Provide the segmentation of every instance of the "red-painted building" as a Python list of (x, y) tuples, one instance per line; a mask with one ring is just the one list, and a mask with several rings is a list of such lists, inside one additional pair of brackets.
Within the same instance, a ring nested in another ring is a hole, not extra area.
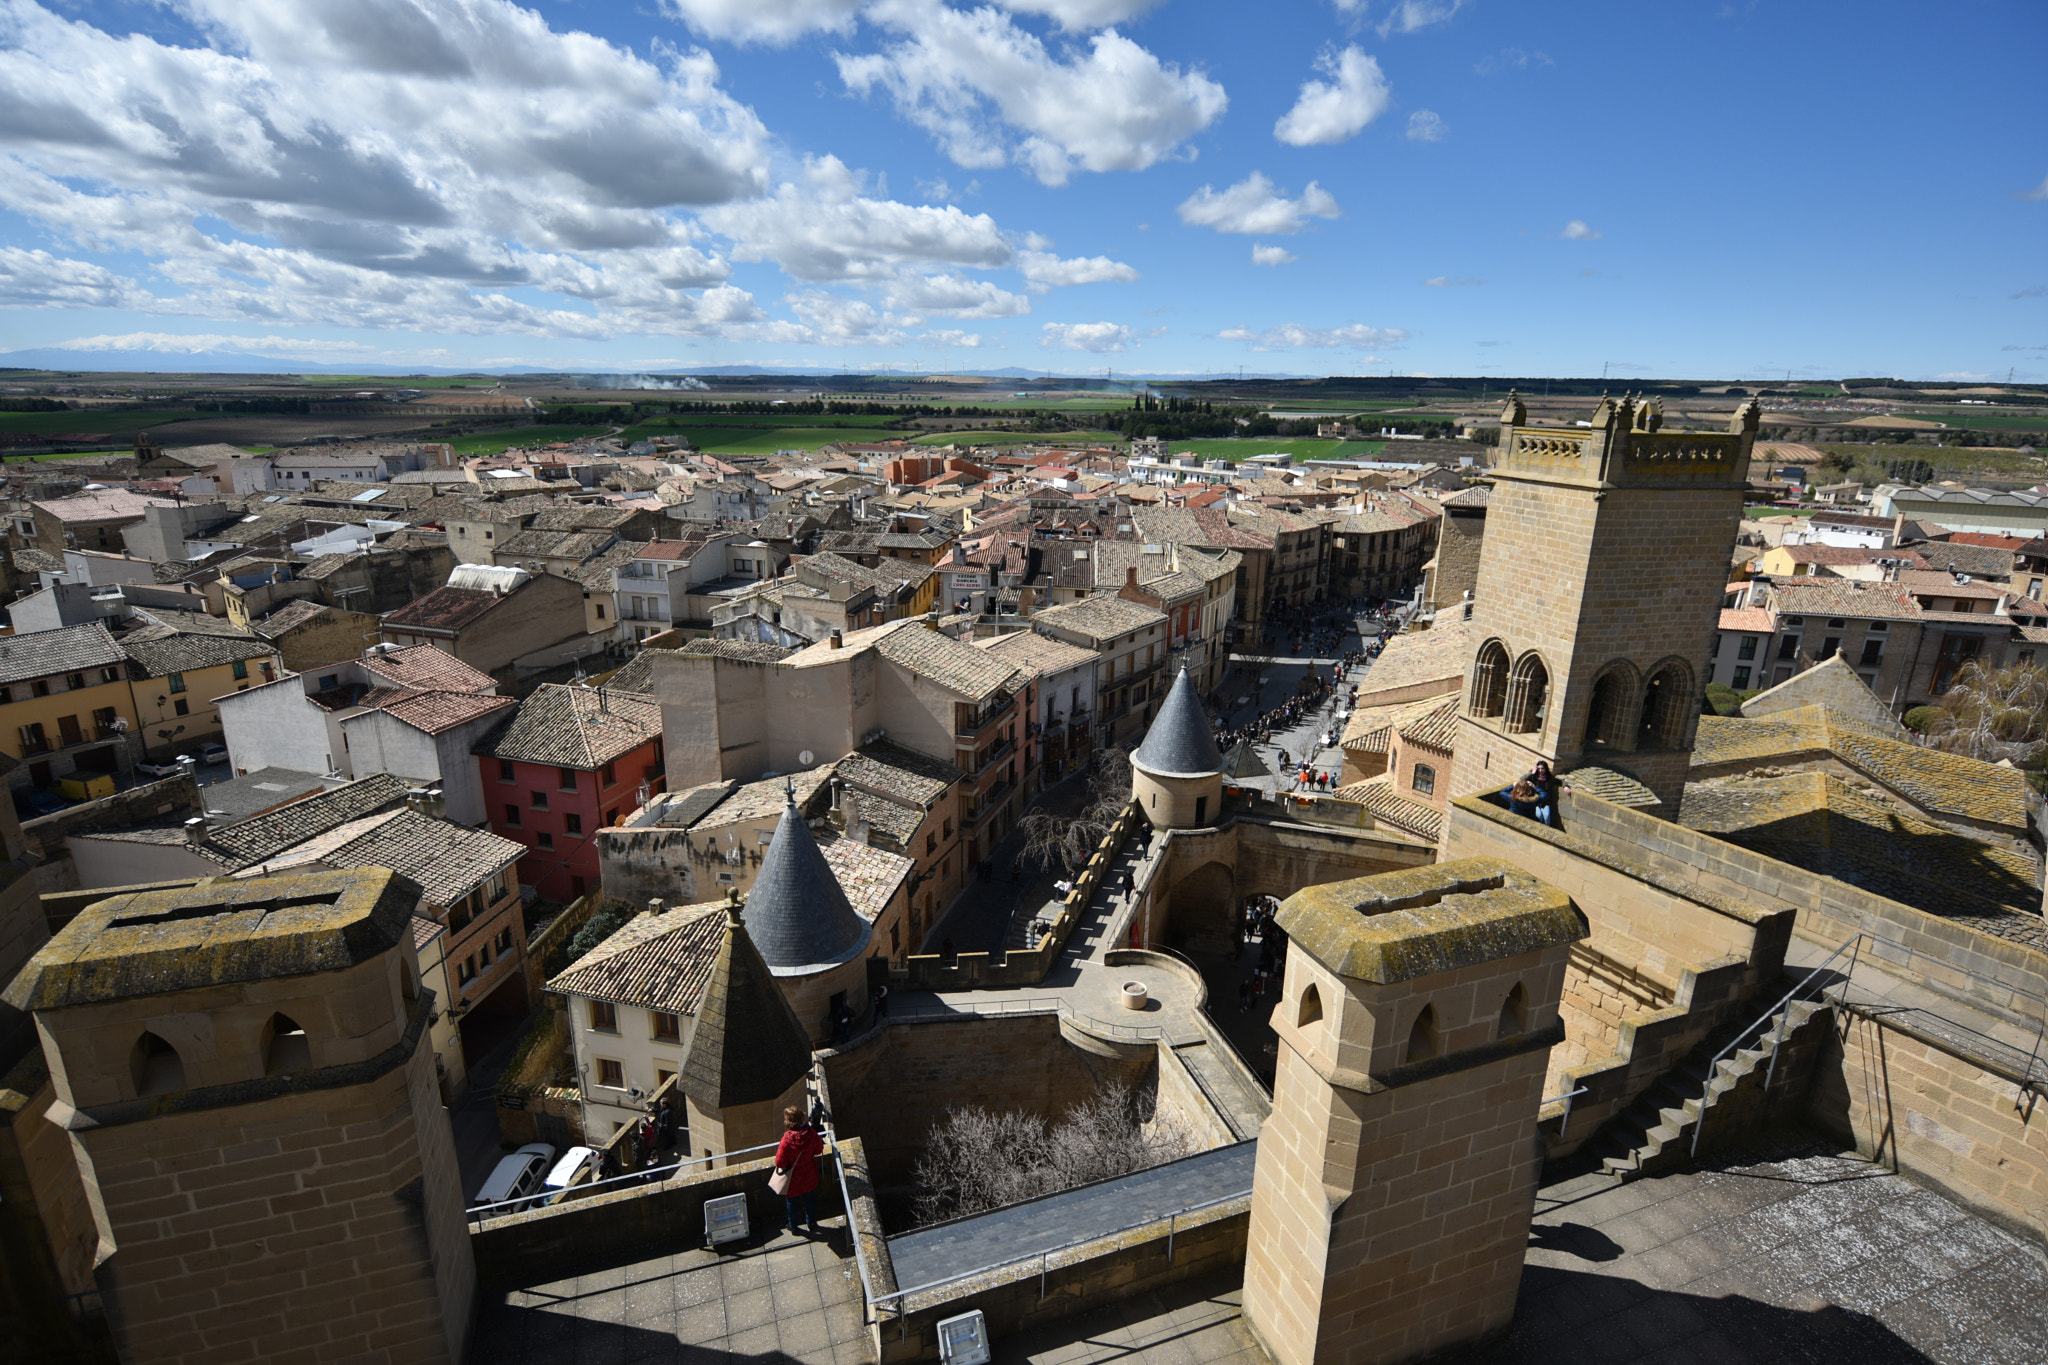
[(599, 862), (594, 833), (632, 812), (665, 787), (660, 707), (648, 696), (602, 688), (549, 684), (541, 686), (474, 748), (492, 831), (527, 848), (519, 863), (519, 882), (535, 887), (540, 899), (568, 903), (599, 887)]

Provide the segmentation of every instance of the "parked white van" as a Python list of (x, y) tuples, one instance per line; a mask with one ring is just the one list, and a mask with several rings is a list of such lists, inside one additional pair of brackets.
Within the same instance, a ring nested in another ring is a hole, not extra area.
[[(550, 1144), (532, 1143), (521, 1147), (501, 1160), (479, 1190), (471, 1207), (500, 1204), (523, 1199), (537, 1192), (554, 1162), (555, 1150)], [(503, 1212), (518, 1212), (516, 1208)]]
[(566, 1149), (545, 1178), (541, 1188), (541, 1201), (550, 1204), (559, 1202), (571, 1188), (595, 1178), (598, 1157), (595, 1150), (587, 1146), (575, 1146)]

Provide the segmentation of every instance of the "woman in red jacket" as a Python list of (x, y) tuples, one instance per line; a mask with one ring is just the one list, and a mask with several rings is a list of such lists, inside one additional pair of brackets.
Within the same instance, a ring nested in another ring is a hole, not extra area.
[(799, 1232), (799, 1212), (812, 1234), (821, 1233), (816, 1214), (816, 1190), (819, 1183), (818, 1158), (825, 1148), (818, 1130), (807, 1122), (804, 1111), (795, 1105), (784, 1110), (786, 1130), (775, 1153), (774, 1164), (777, 1174), (787, 1173), (788, 1179), (783, 1192), (786, 1204), (788, 1231)]

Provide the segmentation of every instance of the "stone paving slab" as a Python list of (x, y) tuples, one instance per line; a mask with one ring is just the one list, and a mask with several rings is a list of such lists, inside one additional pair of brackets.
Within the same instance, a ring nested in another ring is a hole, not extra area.
[(898, 1286), (910, 1290), (1162, 1217), (1180, 1209), (1250, 1191), (1256, 1142), (1243, 1142), (1125, 1176), (889, 1239), (888, 1244)]

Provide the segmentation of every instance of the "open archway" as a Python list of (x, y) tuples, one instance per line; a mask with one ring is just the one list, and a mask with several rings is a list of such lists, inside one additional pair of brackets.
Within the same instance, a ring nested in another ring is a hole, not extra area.
[(1502, 1038), (1512, 1037), (1528, 1030), (1526, 996), (1522, 984), (1518, 981), (1505, 997), (1499, 1015), (1497, 1027), (1497, 1037)]
[(1623, 661), (1616, 661), (1606, 666), (1596, 678), (1589, 702), (1583, 745), (1586, 750), (1601, 748), (1624, 750), (1633, 749), (1636, 727), (1636, 707), (1640, 692), (1638, 676), (1631, 665)]
[(310, 1043), (305, 1030), (285, 1014), (277, 1013), (272, 1016), (265, 1028), (264, 1051), (265, 1074), (272, 1076), (293, 1074), (311, 1069)]
[(1643, 747), (1682, 748), (1687, 741), (1688, 727), (1700, 704), (1692, 685), (1692, 669), (1680, 659), (1661, 662), (1644, 687), (1638, 743)]
[(1167, 901), (1166, 917), (1159, 938), (1169, 948), (1189, 954), (1221, 954), (1229, 952), (1237, 933), (1237, 898), (1233, 869), (1219, 860), (1201, 866), (1174, 884)]
[(1531, 651), (1516, 662), (1509, 680), (1506, 702), (1505, 727), (1509, 732), (1529, 732), (1542, 730), (1547, 710), (1549, 677), (1547, 667), (1539, 655)]
[(1404, 1060), (1407, 1064), (1434, 1058), (1441, 1051), (1437, 1019), (1432, 1005), (1426, 1005), (1411, 1027)]
[(186, 1086), (182, 1060), (174, 1046), (154, 1032), (144, 1031), (131, 1049), (130, 1063), (131, 1077), (138, 1097), (182, 1091)]
[(1509, 656), (1503, 644), (1496, 638), (1483, 643), (1476, 656), (1468, 708), (1471, 715), (1484, 718), (1501, 716), (1504, 707), (1508, 688)]

